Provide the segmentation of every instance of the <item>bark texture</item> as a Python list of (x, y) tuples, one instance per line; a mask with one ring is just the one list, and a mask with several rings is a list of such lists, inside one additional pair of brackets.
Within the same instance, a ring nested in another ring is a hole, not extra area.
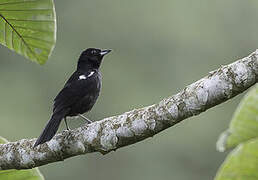
[(138, 142), (154, 135), (172, 126), (189, 117), (194, 116), (241, 93), (253, 85), (258, 82), (258, 49), (250, 55), (226, 66), (222, 66), (218, 69), (209, 73), (207, 76), (186, 87), (177, 94), (164, 99), (157, 104), (123, 113), (123, 114), (103, 119), (103, 120), (69, 131), (64, 131), (56, 136), (49, 142), (41, 145), (33, 149), (33, 145), (36, 139), (23, 139), (19, 141), (0, 145), (0, 169), (4, 170), (9, 169), (26, 169), (41, 166), (46, 164), (63, 160), (70, 157), (93, 152), (100, 152), (104, 154), (122, 147)]

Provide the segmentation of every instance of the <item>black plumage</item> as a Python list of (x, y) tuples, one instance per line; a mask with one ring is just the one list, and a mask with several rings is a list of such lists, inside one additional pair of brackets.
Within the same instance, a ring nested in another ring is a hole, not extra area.
[[(102, 50), (93, 48), (89, 48), (83, 51), (78, 60), (77, 69), (68, 80), (62, 90), (58, 94), (54, 100), (53, 113), (51, 117), (43, 131), (33, 146), (35, 147), (40, 144), (44, 143), (52, 139), (52, 138), (56, 133), (60, 124), (61, 120), (64, 119), (68, 130), (68, 127), (66, 121), (66, 117), (71, 116), (77, 116), (82, 114), (91, 110), (97, 99), (99, 95), (101, 86), (101, 74), (99, 70), (103, 57), (112, 50)], [(84, 118), (89, 122), (91, 122), (88, 119), (82, 116)]]

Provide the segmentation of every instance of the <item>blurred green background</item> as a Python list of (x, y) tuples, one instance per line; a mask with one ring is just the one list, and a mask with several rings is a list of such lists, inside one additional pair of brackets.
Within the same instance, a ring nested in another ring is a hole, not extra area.
[[(51, 115), (53, 99), (75, 68), (78, 57), (81, 51), (88, 47), (110, 48), (114, 50), (111, 54), (106, 57), (101, 68), (103, 76), (103, 86), (101, 95), (96, 105), (87, 117), (93, 120), (97, 120), (158, 102), (163, 98), (176, 93), (187, 85), (206, 75), (210, 71), (247, 55), (258, 48), (258, 38), (257, 34), (258, 26), (258, 2), (249, 0), (245, 1), (239, 0), (216, 1), (206, 0), (165, 0), (161, 1), (147, 0), (138, 1), (100, 0), (89, 1), (78, 0), (76, 1), (56, 1), (57, 23), (57, 43), (52, 56), (44, 66), (33, 63), (2, 46), (0, 50), (1, 65), (0, 70), (0, 100), (0, 116), (1, 120), (0, 135), (11, 141), (15, 141), (20, 139), (37, 137), (40, 133)], [(68, 159), (63, 162), (46, 165), (40, 168), (47, 180), (93, 179), (128, 180), (138, 179), (145, 180), (167, 179), (180, 180), (203, 180), (212, 179), (227, 154), (217, 152), (215, 146), (217, 138), (222, 131), (226, 129), (230, 121), (232, 115), (243, 94), (237, 97), (198, 116), (182, 122), (176, 126), (142, 142), (121, 149), (103, 156), (99, 153), (89, 154)], [(72, 121), (68, 123), (74, 128), (84, 124), (83, 120)], [(59, 130), (64, 128), (63, 123)]]

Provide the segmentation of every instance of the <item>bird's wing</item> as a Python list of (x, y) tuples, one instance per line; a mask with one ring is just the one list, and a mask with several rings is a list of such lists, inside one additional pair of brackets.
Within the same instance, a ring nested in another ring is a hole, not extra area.
[(54, 103), (53, 112), (57, 112), (64, 109), (71, 107), (74, 104), (80, 100), (85, 96), (90, 93), (91, 89), (92, 91), (92, 86), (94, 86), (94, 82), (96, 78), (93, 77), (95, 76), (89, 76), (89, 73), (84, 74), (78, 73), (80, 72), (75, 72), (69, 79), (66, 83), (64, 87), (58, 94), (54, 100)]

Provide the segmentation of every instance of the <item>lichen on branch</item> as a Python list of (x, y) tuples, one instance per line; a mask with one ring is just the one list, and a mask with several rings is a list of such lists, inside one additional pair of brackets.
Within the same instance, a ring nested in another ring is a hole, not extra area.
[(186, 87), (177, 94), (164, 99), (157, 104), (123, 113), (123, 114), (107, 118), (79, 128), (69, 131), (64, 131), (56, 136), (50, 141), (35, 148), (32, 147), (36, 139), (25, 139), (15, 142), (0, 145), (0, 169), (4, 170), (9, 169), (26, 169), (41, 166), (45, 164), (51, 163), (63, 160), (70, 157), (93, 152), (100, 152), (104, 154), (122, 147), (138, 142), (154, 135), (174, 125), (187, 118), (198, 114), (208, 109), (228, 100), (241, 93), (253, 85), (258, 82), (258, 49), (250, 55), (226, 66), (222, 66), (218, 69), (209, 73), (209, 75)]

